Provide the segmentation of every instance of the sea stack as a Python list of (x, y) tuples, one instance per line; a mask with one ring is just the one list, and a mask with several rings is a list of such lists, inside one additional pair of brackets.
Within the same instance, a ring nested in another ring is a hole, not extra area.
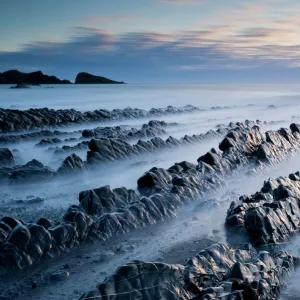
[(75, 84), (124, 84), (124, 82), (122, 81), (120, 82), (112, 80), (102, 76), (98, 76), (90, 74), (85, 72), (80, 72), (76, 77)]

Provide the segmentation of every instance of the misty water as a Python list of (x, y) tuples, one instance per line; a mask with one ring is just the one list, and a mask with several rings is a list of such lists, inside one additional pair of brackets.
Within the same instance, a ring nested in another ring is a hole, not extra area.
[[(11, 89), (4, 85), (0, 86), (0, 108), (25, 109), (46, 107), (56, 109), (74, 109), (84, 111), (99, 109), (120, 109), (128, 107), (145, 109), (174, 106), (194, 105), (204, 110), (191, 114), (169, 115), (156, 118), (134, 119), (88, 124), (83, 124), (55, 129), (70, 132), (65, 137), (81, 138), (81, 133), (75, 131), (103, 126), (125, 125), (138, 128), (152, 119), (163, 120), (167, 122), (176, 122), (180, 126), (167, 128), (167, 134), (159, 137), (165, 139), (171, 135), (177, 138), (181, 138), (188, 135), (204, 133), (211, 129), (216, 130), (217, 125), (246, 120), (281, 121), (280, 123), (267, 125), (265, 129), (278, 129), (300, 119), (300, 88), (296, 86), (239, 86), (185, 85), (130, 85), (94, 86), (87, 85), (83, 86), (70, 85), (33, 87), (29, 89)], [(167, 168), (178, 162), (185, 160), (196, 164), (198, 157), (204, 154), (212, 148), (217, 148), (221, 138), (205, 141), (198, 144), (150, 154), (100, 165), (94, 170), (82, 175), (40, 183), (1, 186), (1, 207), (5, 208), (16, 200), (25, 199), (31, 196), (40, 197), (45, 200), (43, 205), (23, 208), (11, 207), (10, 215), (22, 213), (26, 221), (34, 220), (43, 215), (47, 216), (51, 215), (58, 218), (69, 205), (78, 204), (78, 195), (80, 191), (97, 188), (107, 184), (114, 188), (123, 186), (134, 189), (137, 187), (137, 179), (146, 171), (153, 167)], [(228, 190), (236, 188), (240, 194), (250, 194), (260, 190), (264, 181), (271, 177), (284, 176), (299, 170), (300, 157), (297, 157), (266, 174), (253, 178), (242, 177), (237, 180), (228, 182)], [(55, 170), (67, 156), (56, 156), (45, 147), (35, 147), (40, 139), (5, 145), (6, 148), (19, 150), (21, 156), (18, 162), (23, 164), (35, 158)], [(214, 224), (215, 228), (222, 228), (229, 203), (217, 211), (212, 220), (219, 224)], [(297, 238), (291, 246), (293, 254), (299, 250)], [(56, 146), (69, 145), (75, 145), (79, 142), (87, 139), (67, 142)], [(86, 151), (75, 151), (82, 159), (86, 159)], [(136, 140), (129, 141), (132, 145)], [(5, 209), (2, 214), (6, 213)]]
[[(204, 133), (211, 129), (216, 130), (216, 125), (222, 124), (226, 125), (230, 122), (245, 121), (245, 119), (267, 121), (282, 121), (282, 123), (269, 126), (265, 129), (275, 129), (289, 125), (293, 116), (297, 116), (297, 108), (300, 104), (297, 100), (300, 94), (300, 88), (296, 86), (248, 86), (190, 85), (129, 85), (71, 85), (39, 86), (28, 89), (11, 89), (6, 85), (0, 86), (0, 106), (4, 108), (23, 109), (46, 107), (56, 109), (68, 109), (72, 108), (82, 111), (94, 110), (102, 108), (109, 109), (128, 107), (146, 109), (171, 106), (177, 107), (191, 104), (203, 109), (203, 111), (187, 115), (168, 115), (155, 118), (127, 120), (77, 125), (56, 129), (69, 132), (68, 137), (80, 138), (82, 134), (78, 130), (94, 128), (98, 126), (108, 126), (125, 125), (138, 128), (152, 119), (159, 119), (168, 122), (176, 122), (180, 126), (167, 128), (167, 135), (160, 138), (166, 139), (170, 135), (179, 138), (189, 135)], [(147, 170), (154, 166), (167, 168), (174, 163), (185, 160), (196, 163), (197, 158), (213, 147), (217, 148), (220, 140), (206, 141), (198, 145), (175, 149), (167, 153), (163, 151), (153, 154), (124, 161), (119, 161), (106, 166), (102, 166), (91, 174), (79, 179), (69, 179), (65, 182), (57, 181), (45, 184), (28, 184), (11, 189), (9, 186), (3, 188), (2, 192), (10, 194), (7, 200), (25, 197), (34, 193), (45, 198), (47, 205), (65, 207), (70, 204), (77, 204), (78, 193), (82, 190), (99, 187), (108, 183), (114, 188), (120, 186), (135, 188), (137, 179)], [(38, 160), (54, 169), (58, 168), (65, 156), (56, 156), (45, 147), (35, 147), (39, 139), (7, 146), (11, 149), (16, 149), (20, 151), (21, 157), (20, 163), (25, 163), (33, 159)], [(56, 146), (68, 145), (72, 146), (85, 139), (67, 142)], [(75, 153), (86, 160), (86, 151), (79, 151)], [(75, 180), (79, 181), (75, 188), (71, 188)]]
[(253, 104), (262, 107), (271, 103), (281, 106), (290, 105), (294, 104), (300, 94), (300, 87), (296, 85), (264, 85), (260, 86), (242, 85), (148, 85), (127, 84), (123, 85), (57, 85), (53, 86), (47, 85), (32, 87), (29, 89), (9, 89), (10, 85), (0, 85), (0, 99), (1, 107), (6, 108), (26, 109), (30, 108), (45, 107), (59, 109), (68, 108), (72, 108), (84, 111), (100, 108), (104, 108), (109, 109), (131, 107), (148, 109), (154, 107), (165, 107), (169, 105), (178, 106), (189, 104), (198, 106), (202, 108), (208, 108), (214, 106), (243, 106), (249, 104)]

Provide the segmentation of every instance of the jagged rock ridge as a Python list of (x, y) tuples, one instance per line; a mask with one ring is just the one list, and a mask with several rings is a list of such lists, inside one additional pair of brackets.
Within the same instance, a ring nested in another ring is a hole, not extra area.
[(238, 203), (232, 202), (228, 211), (226, 219), (226, 223), (229, 228), (234, 228), (239, 232), (245, 232), (253, 243), (260, 246), (270, 244), (281, 243), (287, 241), (289, 237), (300, 229), (300, 208), (299, 204), (300, 192), (300, 175), (297, 171), (295, 174), (290, 174), (289, 177), (280, 177), (276, 179), (270, 179), (266, 181), (260, 191), (249, 197), (245, 196), (241, 197)]
[(110, 111), (105, 109), (101, 109), (93, 111), (82, 112), (71, 109), (65, 109), (57, 110), (45, 108), (24, 110), (0, 109), (0, 132), (3, 133), (9, 132), (29, 130), (48, 127), (63, 126), (96, 122), (102, 122), (116, 120), (147, 118), (167, 115), (198, 112), (201, 111), (198, 107), (188, 105), (186, 106), (177, 108), (172, 106), (165, 108), (155, 109), (153, 108), (149, 110), (127, 108), (123, 109), (114, 109)]
[(258, 252), (248, 244), (238, 249), (234, 249), (224, 244), (215, 244), (203, 250), (196, 256), (187, 260), (185, 265), (170, 265), (162, 263), (152, 262), (134, 261), (118, 268), (113, 275), (106, 278), (97, 288), (83, 295), (80, 299), (105, 299), (113, 297), (114, 300), (124, 299), (124, 294), (132, 299), (166, 299), (170, 300), (181, 299), (222, 299), (226, 300), (237, 299), (253, 300), (258, 299), (276, 299), (287, 278), (294, 271), (294, 261), (292, 256), (282, 250), (272, 254), (265, 251)]

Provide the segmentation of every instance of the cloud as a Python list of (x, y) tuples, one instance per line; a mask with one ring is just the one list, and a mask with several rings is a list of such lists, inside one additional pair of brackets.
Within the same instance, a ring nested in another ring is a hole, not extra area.
[[(222, 11), (198, 24), (177, 32), (157, 31), (132, 31), (116, 33), (110, 30), (104, 30), (96, 28), (96, 24), (103, 24), (112, 20), (108, 17), (100, 16), (86, 19), (86, 26), (72, 28), (72, 35), (64, 42), (35, 42), (25, 45), (21, 50), (14, 52), (0, 52), (0, 64), (3, 69), (20, 68), (26, 70), (41, 69), (46, 72), (51, 72), (63, 77), (74, 78), (76, 72), (87, 71), (125, 81), (133, 81), (170, 80), (175, 78), (183, 80), (204, 80), (203, 74), (211, 74), (206, 79), (214, 79), (221, 76), (225, 79), (228, 74), (242, 74), (248, 78), (249, 74), (254, 74), (255, 80), (266, 79), (266, 74), (272, 78), (275, 70), (280, 70), (281, 74), (289, 74), (295, 79), (295, 73), (299, 75), (300, 59), (300, 36), (299, 15), (295, 9), (287, 9), (278, 15), (273, 14), (273, 8), (268, 5), (273, 2), (267, 1), (262, 4), (257, 2), (250, 4), (244, 4)], [(131, 17), (118, 15), (116, 19), (124, 22)]]
[(194, 4), (192, 5), (200, 4), (206, 0), (203, 0), (176, 0), (153, 0), (157, 2), (162, 2), (170, 4)]

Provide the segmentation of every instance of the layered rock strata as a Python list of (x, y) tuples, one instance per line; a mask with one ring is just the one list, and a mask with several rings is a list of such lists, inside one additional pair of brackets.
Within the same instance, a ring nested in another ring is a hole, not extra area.
[(201, 111), (198, 107), (189, 105), (177, 108), (169, 105), (167, 108), (158, 108), (160, 109), (153, 108), (149, 110), (135, 109), (130, 108), (109, 110), (103, 109), (92, 111), (83, 112), (72, 109), (63, 109), (57, 110), (44, 108), (24, 110), (0, 109), (0, 132), (3, 133), (17, 131), (22, 131), (48, 127), (61, 126), (97, 122), (129, 119), (146, 118), (167, 115), (198, 112)]
[(228, 211), (226, 219), (226, 223), (229, 228), (234, 228), (240, 232), (246, 232), (253, 244), (260, 246), (279, 243), (286, 242), (291, 235), (300, 229), (300, 205), (299, 201), (300, 195), (300, 175), (297, 171), (295, 174), (290, 174), (289, 177), (280, 177), (276, 179), (270, 179), (265, 182), (261, 190), (250, 197), (242, 196), (238, 202), (232, 202)]
[[(225, 178), (251, 166), (253, 170), (261, 170), (263, 166), (267, 167), (283, 160), (299, 150), (299, 128), (296, 124), (292, 124), (289, 129), (281, 129), (277, 131), (264, 132), (253, 123), (246, 125), (241, 124), (229, 132), (219, 146), (220, 150), (213, 149), (203, 156), (199, 157), (197, 166), (184, 161), (173, 165), (168, 170), (153, 168), (144, 174), (138, 181), (138, 188), (139, 194), (134, 191), (124, 188), (112, 190), (108, 187), (102, 188), (81, 193), (80, 198), (80, 205), (70, 207), (62, 221), (56, 224), (49, 220), (42, 220), (46, 224), (43, 231), (46, 235), (51, 237), (51, 248), (38, 245), (43, 242), (43, 238), (31, 234), (29, 228), (33, 224), (25, 224), (20, 220), (9, 218), (3, 218), (2, 239), (0, 250), (0, 265), (6, 268), (15, 267), (21, 268), (31, 265), (42, 257), (60, 250), (71, 248), (88, 239), (95, 238), (104, 240), (114, 235), (130, 231), (134, 229), (158, 222), (175, 216), (177, 208), (184, 203), (216, 191), (225, 184)], [(63, 172), (80, 169), (81, 162), (75, 158), (67, 161)], [(40, 256), (31, 251), (33, 246), (27, 247), (34, 240)], [(18, 232), (15, 239), (9, 238), (17, 225), (21, 225), (14, 232)]]
[(294, 258), (286, 252), (280, 250), (272, 255), (266, 251), (258, 252), (250, 245), (246, 245), (239, 249), (234, 249), (224, 244), (215, 244), (203, 250), (196, 256), (188, 259), (184, 265), (172, 265), (152, 262), (134, 261), (118, 268), (112, 275), (108, 277), (93, 290), (84, 295), (79, 299), (122, 299), (126, 297), (132, 299), (166, 299), (170, 300), (181, 299), (222, 299), (226, 300), (239, 299), (253, 300), (258, 299), (276, 299), (286, 279), (294, 270)]

